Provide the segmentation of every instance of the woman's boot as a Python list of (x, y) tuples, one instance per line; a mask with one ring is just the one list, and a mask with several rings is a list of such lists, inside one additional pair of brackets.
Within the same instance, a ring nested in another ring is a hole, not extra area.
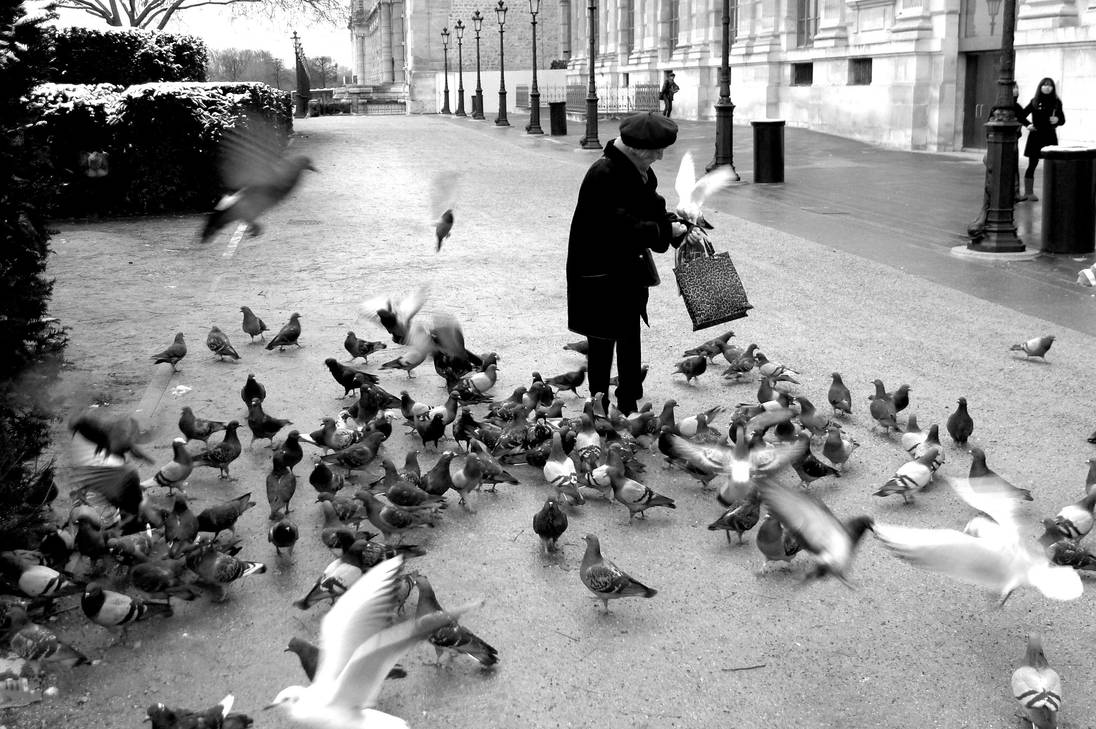
[(1029, 177), (1024, 177), (1025, 199), (1032, 201), (1038, 201), (1039, 199), (1034, 192), (1033, 188), (1034, 184), (1034, 179)]

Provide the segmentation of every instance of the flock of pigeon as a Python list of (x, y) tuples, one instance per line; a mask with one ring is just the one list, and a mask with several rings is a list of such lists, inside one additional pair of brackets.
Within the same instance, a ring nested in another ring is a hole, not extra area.
[[(74, 667), (91, 661), (52, 631), (45, 620), (71, 595), (90, 622), (123, 632), (136, 621), (171, 616), (180, 601), (229, 599), (231, 585), (267, 569), (234, 530), (238, 519), (257, 504), (249, 492), (194, 512), (188, 502), (189, 481), (212, 469), (227, 482), (244, 448), (237, 433), (243, 428), (272, 451), (266, 479), (270, 545), (277, 555), (299, 548), (300, 520), (322, 518), (320, 540), (333, 559), (293, 608), (303, 610), (328, 602), (317, 645), (299, 636), (288, 641), (310, 683), (282, 688), (270, 702), (299, 724), (317, 727), (401, 727), (407, 724), (374, 708), (384, 680), (404, 675), (398, 660), (413, 646), (428, 641), (438, 656), (463, 654), (487, 670), (500, 663), (498, 651), (459, 622), (476, 604), (443, 609), (428, 578), (403, 563), (426, 553), (425, 536), (499, 485), (541, 483), (547, 489), (543, 507), (529, 516), (546, 560), (552, 560), (572, 514), (593, 499), (623, 505), (632, 524), (653, 509), (676, 509), (675, 500), (646, 486), (645, 470), (653, 456), (695, 478), (719, 509), (709, 528), (741, 543), (751, 530), (766, 567), (810, 555), (805, 580), (832, 578), (847, 582), (859, 542), (870, 531), (895, 557), (949, 578), (991, 590), (1003, 604), (1015, 590), (1030, 587), (1055, 600), (1074, 600), (1083, 592), (1076, 570), (1096, 568), (1096, 557), (1080, 544), (1094, 526), (1096, 459), (1091, 459), (1083, 497), (1043, 520), (1044, 536), (1031, 545), (1020, 538), (1019, 506), (1033, 497), (992, 470), (982, 449), (970, 448), (973, 463), (965, 477), (941, 473), (946, 456), (938, 423), (922, 431), (910, 409), (909, 385), (889, 391), (879, 379), (867, 405), (872, 424), (910, 456), (874, 494), (911, 502), (935, 482), (946, 482), (974, 513), (964, 530), (911, 528), (885, 524), (866, 514), (841, 519), (811, 490), (813, 481), (841, 476), (858, 444), (843, 427), (861, 408), (836, 371), (826, 396), (829, 413), (798, 392), (800, 373), (763, 355), (757, 344), (737, 348), (729, 331), (685, 352), (675, 369), (691, 383), (719, 366), (725, 379), (759, 384), (756, 401), (679, 416), (674, 399), (630, 414), (602, 407), (601, 392), (584, 398), (581, 413), (566, 415), (568, 401), (585, 385), (586, 367), (543, 378), (539, 372), (505, 398), (495, 392), (500, 354), (471, 352), (454, 317), (422, 314), (426, 291), (363, 301), (360, 312), (385, 330), (399, 353), (376, 368), (413, 376), (429, 360), (449, 396), (440, 406), (416, 401), (406, 391), (391, 393), (368, 362), (390, 343), (345, 335), (350, 362), (323, 361), (343, 395), (357, 398), (307, 433), (264, 411), (266, 389), (254, 373), (240, 385), (247, 420), (208, 420), (183, 407), (170, 461), (143, 478), (135, 461), (151, 461), (138, 444), (137, 421), (88, 408), (70, 420), (76, 458), (70, 476), (72, 508), (35, 550), (0, 553), (6, 595), (0, 598), (4, 635), (9, 648), (38, 668), (45, 662)], [(1040, 634), (1031, 634), (1025, 659), (1012, 676), (1012, 689), (1023, 715), (1038, 729), (1056, 726), (1062, 684), (1044, 656)], [(610, 600), (658, 594), (603, 555), (599, 535), (587, 534), (578, 579), (608, 613)], [(155, 703), (146, 710), (154, 729), (243, 728), (254, 723), (228, 697), (207, 709), (192, 710)], [(699, 203), (721, 185), (694, 177), (688, 154), (678, 175), (679, 216), (694, 223), (689, 235), (704, 235)], [(287, 194), (306, 165), (300, 163), (287, 190), (234, 215), (219, 207), (206, 230), (210, 234), (230, 220), (253, 220)], [(943, 426), (952, 443), (965, 448), (976, 424), (963, 397)], [(267, 351), (301, 346), (301, 317), (295, 313), (266, 344)], [(214, 326), (205, 341), (215, 357), (240, 359), (227, 334)], [(184, 333), (151, 361), (176, 367), (188, 355)], [(245, 305), (240, 329), (251, 338), (266, 339), (267, 325)], [(1013, 346), (1026, 357), (1044, 357), (1055, 339), (1047, 335)], [(386, 455), (403, 424), (412, 443), (401, 467)], [(298, 479), (306, 471), (317, 514), (301, 513)], [(437, 223), (438, 250), (453, 226), (451, 209)], [(417, 592), (414, 617), (402, 618), (405, 602)], [(437, 461), (425, 468), (417, 457), (437, 451)], [(585, 341), (563, 347), (584, 355)]]

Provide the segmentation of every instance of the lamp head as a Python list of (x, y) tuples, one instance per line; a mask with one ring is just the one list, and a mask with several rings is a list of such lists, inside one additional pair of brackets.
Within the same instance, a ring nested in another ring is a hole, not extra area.
[(456, 37), (458, 42), (462, 40), (464, 32), (466, 27), (463, 23), (459, 18), (454, 27), (456, 32)]
[(529, 0), (529, 4), (531, 15), (535, 16), (539, 13), (540, 5), (540, 0)]
[(473, 12), (472, 18), (474, 29), (477, 34), (481, 31), (484, 18), (478, 9)]
[(505, 17), (508, 9), (504, 1), (505, 0), (498, 0), (495, 10), (500, 28), (505, 24)]
[(443, 46), (447, 48), (449, 40), (450, 34), (450, 30), (446, 27), (441, 30), (441, 35), (443, 42)]

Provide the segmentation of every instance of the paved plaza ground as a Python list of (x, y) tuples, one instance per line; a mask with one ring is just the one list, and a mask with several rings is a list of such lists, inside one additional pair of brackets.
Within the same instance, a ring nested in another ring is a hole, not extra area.
[[(678, 502), (630, 526), (625, 508), (593, 498), (572, 513), (561, 557), (542, 556), (530, 520), (550, 491), (535, 468), (514, 467), (521, 483), (471, 497), (474, 514), (451, 505), (441, 526), (420, 537), (429, 552), (412, 565), (430, 578), (444, 606), (487, 600), (462, 622), (498, 649), (501, 663), (489, 673), (464, 660), (435, 669), (433, 649), (418, 646), (405, 658), (409, 676), (384, 687), (379, 708), (407, 719), (412, 727), (851, 727), (979, 729), (1017, 725), (1008, 681), (1031, 630), (1043, 630), (1048, 658), (1064, 678), (1063, 728), (1078, 729), (1096, 724), (1091, 578), (1080, 601), (1056, 604), (1031, 591), (1016, 593), (1001, 610), (990, 595), (896, 561), (869, 534), (852, 571), (853, 590), (835, 581), (800, 585), (806, 556), (758, 577), (763, 560), (750, 535), (741, 547), (706, 528), (723, 510), (689, 475), (664, 469), (658, 452), (646, 455), (645, 483)], [(72, 329), (64, 392), (131, 412), (155, 375), (148, 358), (184, 331), (191, 350), (156, 407), (148, 450), (166, 462), (182, 405), (209, 419), (246, 418), (238, 393), (249, 371), (267, 386), (266, 410), (307, 432), (345, 405), (322, 360), (347, 358), (341, 344), (348, 328), (364, 338), (383, 339), (384, 331), (357, 316), (362, 299), (429, 287), (424, 314), (449, 312), (461, 320), (471, 350), (500, 352), (499, 398), (528, 383), (534, 370), (549, 376), (577, 368), (583, 359), (567, 350), (564, 271), (568, 225), (581, 178), (597, 154), (577, 149), (578, 124), (567, 137), (527, 137), (518, 116), (511, 127), (433, 116), (299, 119), (296, 145), (320, 170), (266, 220), (265, 234), (229, 249), (227, 233), (204, 247), (197, 242), (200, 216), (60, 223), (49, 273), (57, 278), (52, 312)], [(748, 127), (736, 130), (736, 162), (744, 180), (708, 205), (715, 246), (732, 253), (755, 309), (728, 328), (803, 374), (798, 392), (824, 405), (831, 372), (841, 372), (855, 397), (847, 432), (860, 443), (843, 476), (810, 486), (841, 517), (863, 514), (901, 525), (960, 528), (971, 514), (946, 486), (928, 489), (909, 506), (871, 496), (905, 459), (897, 438), (873, 430), (866, 408), (872, 380), (911, 385), (911, 406), (923, 427), (942, 422), (965, 395), (991, 467), (1035, 496), (1022, 510), (1026, 537), (1036, 535), (1039, 520), (1082, 496), (1093, 416), (1092, 360), (1096, 347), (1096, 299), (1072, 280), (1093, 257), (998, 264), (951, 256), (981, 198), (981, 156), (898, 153), (789, 128), (785, 186), (753, 185)], [(197, 509), (251, 491), (259, 505), (241, 519), (242, 557), (267, 562), (269, 571), (230, 587), (228, 602), (180, 604), (174, 617), (135, 626), (122, 646), (74, 609), (52, 627), (100, 663), (60, 674), (58, 696), (0, 717), (8, 727), (137, 727), (152, 702), (204, 708), (230, 692), (262, 729), (289, 727), (282, 713), (260, 710), (284, 686), (305, 681), (293, 655), (281, 652), (292, 635), (315, 638), (324, 608), (292, 609), (332, 557), (319, 543), (320, 515), (303, 462), (293, 512), (303, 534), (293, 559), (278, 559), (266, 541), (268, 449), (248, 450), (246, 445), (227, 484), (210, 469), (195, 470), (188, 487)], [(691, 385), (671, 373), (683, 350), (722, 330), (692, 331), (666, 256), (658, 259), (664, 284), (652, 292), (645, 338), (646, 398), (658, 408), (673, 397), (679, 417), (755, 399), (756, 380), (734, 384), (710, 370)], [(605, 616), (578, 579), (586, 533), (599, 535), (605, 555), (660, 592), (651, 600), (617, 600)], [(239, 306), (251, 306), (274, 330), (299, 311), (303, 349), (267, 352), (239, 330)], [(429, 362), (413, 378), (375, 366), (402, 351), (392, 344), (369, 361), (386, 389), (440, 404), (445, 394)], [(690, 148), (702, 163), (711, 155), (713, 125), (684, 122), (678, 143), (655, 168), (668, 199), (681, 153)], [(434, 180), (452, 187), (456, 224), (441, 253), (433, 251)], [(217, 362), (203, 346), (213, 324), (225, 329), (243, 357), (239, 363)], [(1058, 337), (1045, 362), (1014, 356), (1009, 345), (1045, 333)], [(945, 475), (965, 476), (971, 457), (945, 438)], [(417, 444), (399, 427), (384, 448), (396, 463)], [(578, 413), (583, 400), (565, 395), (568, 414)], [(1037, 227), (1037, 210), (1022, 212), (1023, 225)], [(438, 456), (427, 446), (419, 458), (426, 469)], [(615, 137), (615, 123), (604, 122), (600, 140)]]

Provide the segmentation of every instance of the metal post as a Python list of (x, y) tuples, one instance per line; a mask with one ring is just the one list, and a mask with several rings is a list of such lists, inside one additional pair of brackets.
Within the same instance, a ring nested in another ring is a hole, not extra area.
[(530, 9), (532, 17), (532, 83), (529, 97), (530, 103), (530, 121), (526, 128), (527, 134), (543, 134), (540, 124), (540, 95), (537, 77), (537, 38), (536, 33), (537, 23), (536, 18), (539, 11), (540, 0), (530, 0)]
[(483, 96), (481, 83), (480, 66), (480, 41), (483, 17), (477, 8), (472, 15), (476, 46), (476, 87), (475, 94), (473, 98), (473, 108), (472, 119), (484, 120), (483, 105)]
[(580, 146), (584, 149), (591, 149), (600, 150), (602, 146), (598, 139), (598, 98), (596, 93), (594, 65), (597, 51), (596, 24), (596, 15), (597, 7), (596, 0), (589, 0), (589, 54), (588, 59), (589, 69), (588, 88), (586, 102), (586, 134), (580, 141)]
[(504, 70), (504, 28), (505, 16), (508, 9), (503, 0), (498, 0), (495, 10), (499, 26), (500, 40), (500, 77), (499, 100), (499, 110), (498, 115), (495, 121), (495, 125), (500, 126), (510, 126), (507, 118), (506, 97)]
[(997, 97), (991, 118), (985, 125), (987, 131), (985, 221), (984, 228), (979, 232), (974, 225), (971, 230), (972, 239), (967, 248), (974, 251), (1002, 253), (1022, 253), (1026, 248), (1018, 235), (1014, 217), (1015, 194), (1014, 182), (1017, 172), (1017, 149), (1019, 125), (1015, 115), (1012, 88), (1014, 83), (1016, 0), (1004, 0), (1002, 38)]
[(719, 74), (719, 99), (715, 105), (716, 117), (716, 133), (714, 158), (705, 169), (710, 171), (720, 166), (729, 166), (735, 181), (739, 181), (740, 177), (734, 167), (733, 160), (733, 114), (735, 107), (730, 98), (730, 77), (729, 54), (731, 42), (730, 31), (730, 0), (723, 0), (721, 64)]
[(443, 40), (444, 78), (444, 99), (441, 114), (451, 114), (449, 102), (448, 71), (448, 43), (450, 35), (448, 27), (442, 29), (441, 35)]
[(465, 27), (462, 21), (459, 18), (455, 26), (458, 48), (458, 100), (457, 109), (455, 115), (459, 117), (467, 117), (464, 105), (463, 68), (462, 49), (462, 40)]

